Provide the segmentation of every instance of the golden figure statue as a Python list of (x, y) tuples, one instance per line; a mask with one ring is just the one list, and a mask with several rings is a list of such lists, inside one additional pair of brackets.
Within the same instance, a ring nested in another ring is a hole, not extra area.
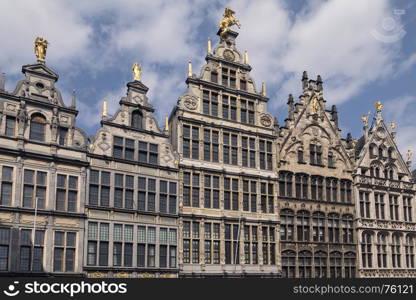
[(315, 96), (311, 101), (311, 113), (313, 114), (317, 114), (319, 110), (320, 107), (319, 104), (317, 97)]
[(391, 123), (390, 121), (390, 126), (391, 130), (393, 130), (394, 131), (396, 127), (396, 125), (394, 121), (392, 121)]
[(141, 81), (141, 74), (142, 70), (140, 64), (139, 65), (136, 61), (132, 66), (133, 78), (133, 80), (137, 81)]
[(375, 104), (375, 108), (377, 112), (381, 112), (383, 108), (383, 103), (382, 105), (381, 101), (377, 101)]
[(221, 20), (219, 24), (220, 30), (220, 36), (223, 37), (225, 33), (227, 33), (232, 25), (237, 25), (238, 28), (242, 27), (241, 26), (238, 19), (233, 16), (235, 13), (234, 11), (228, 8), (225, 8), (225, 11), (223, 15), (223, 19)]
[(37, 37), (35, 40), (34, 44), (34, 48), (35, 54), (38, 60), (44, 62), (45, 60), (47, 47), (48, 43), (47, 40), (46, 40), (41, 37)]

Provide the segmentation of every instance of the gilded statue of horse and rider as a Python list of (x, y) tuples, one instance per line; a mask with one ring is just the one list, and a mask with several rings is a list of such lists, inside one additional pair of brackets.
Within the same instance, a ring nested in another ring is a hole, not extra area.
[(223, 40), (224, 38), (226, 33), (230, 31), (231, 29), (229, 28), (233, 25), (236, 25), (239, 29), (241, 26), (239, 21), (236, 17), (232, 16), (236, 13), (234, 11), (229, 8), (225, 8), (225, 11), (223, 15), (223, 19), (219, 22), (220, 36)]

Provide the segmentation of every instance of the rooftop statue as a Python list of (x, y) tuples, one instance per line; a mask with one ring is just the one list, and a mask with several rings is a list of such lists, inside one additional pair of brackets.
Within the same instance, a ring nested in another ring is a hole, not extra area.
[(225, 8), (225, 11), (223, 15), (223, 19), (221, 20), (219, 24), (220, 30), (220, 34), (221, 38), (223, 38), (226, 32), (230, 31), (230, 27), (233, 25), (237, 25), (238, 28), (242, 27), (241, 26), (238, 19), (233, 16), (235, 13), (234, 11), (228, 8)]
[(34, 44), (34, 48), (35, 54), (38, 60), (39, 61), (44, 62), (45, 60), (47, 47), (48, 43), (45, 39), (41, 37), (37, 37), (35, 40)]

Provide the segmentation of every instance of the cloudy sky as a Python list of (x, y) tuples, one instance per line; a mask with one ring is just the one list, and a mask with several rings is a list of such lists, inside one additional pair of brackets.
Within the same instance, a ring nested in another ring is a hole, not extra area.
[(187, 61), (192, 60), (196, 74), (204, 62), (208, 36), (217, 44), (217, 25), (225, 6), (233, 8), (242, 25), (237, 42), (238, 49), (248, 51), (256, 83), (266, 82), (269, 99), (269, 110), (283, 123), (287, 112), (285, 104), (289, 92), (297, 98), (301, 92), (300, 75), (305, 69), (311, 78), (321, 75), (324, 82), (324, 95), (329, 105), (337, 104), (340, 114), (340, 124), (344, 136), (350, 131), (356, 139), (361, 135), (361, 116), (371, 110), (377, 99), (385, 104), (384, 117), (389, 121), (394, 120), (397, 124), (399, 146), (404, 154), (409, 148), (416, 152), (416, 1), (367, 0), (363, 1), (339, 0), (328, 1), (316, 0), (237, 0), (225, 1), (186, 0), (178, 1), (156, 0), (81, 1), (15, 0), (0, 2), (0, 72), (6, 73), (6, 89), (12, 92), (17, 81), (22, 78), (21, 66), (36, 61), (33, 51), (33, 42), (36, 36), (44, 36), (50, 43), (47, 54), (47, 64), (61, 76), (58, 83), (67, 104), (74, 88), (77, 92), (79, 114), (78, 125), (92, 135), (99, 126), (101, 100), (108, 99), (110, 114), (117, 109), (119, 99), (126, 94), (126, 83), (131, 80), (131, 63), (138, 60), (143, 66), (142, 82), (151, 89), (148, 94), (160, 121), (168, 114), (185, 88)]

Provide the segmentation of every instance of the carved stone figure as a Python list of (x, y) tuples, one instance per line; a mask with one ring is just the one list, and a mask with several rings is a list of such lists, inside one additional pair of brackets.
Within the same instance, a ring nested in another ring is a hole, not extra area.
[(27, 116), (26, 105), (25, 101), (21, 101), (20, 104), (20, 106), (17, 114), (18, 126), (18, 134), (19, 136), (23, 136), (28, 118)]
[(58, 130), (59, 124), (58, 114), (58, 110), (55, 106), (55, 108), (53, 108), (53, 113), (51, 125), (51, 131), (52, 141), (55, 142), (57, 141)]

